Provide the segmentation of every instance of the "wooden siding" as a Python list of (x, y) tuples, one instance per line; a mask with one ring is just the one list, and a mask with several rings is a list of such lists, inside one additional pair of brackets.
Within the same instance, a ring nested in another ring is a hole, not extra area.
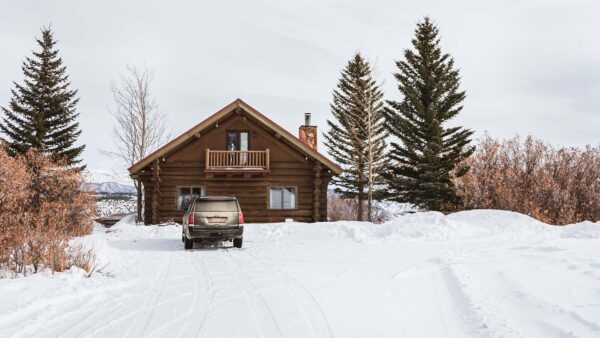
[[(183, 211), (176, 210), (177, 186), (203, 186), (205, 195), (230, 195), (238, 197), (247, 223), (268, 222), (280, 222), (288, 218), (304, 222), (309, 222), (315, 219), (315, 207), (318, 206), (318, 216), (320, 220), (327, 220), (327, 188), (332, 175), (331, 171), (321, 165), (319, 181), (315, 179), (317, 163), (300, 153), (271, 131), (253, 122), (250, 118), (238, 115), (233, 115), (221, 122), (218, 125), (179, 147), (160, 161), (160, 190), (157, 202), (160, 222), (170, 220), (182, 222)], [(250, 130), (249, 150), (258, 151), (270, 149), (270, 173), (259, 174), (229, 173), (208, 174), (205, 170), (206, 147), (212, 150), (225, 150), (226, 130)], [(291, 186), (297, 188), (297, 208), (284, 210), (268, 210), (268, 186)], [(153, 172), (149, 166), (139, 173), (145, 189), (145, 219), (148, 223), (152, 218), (153, 198)], [(315, 182), (320, 185), (315, 195)]]

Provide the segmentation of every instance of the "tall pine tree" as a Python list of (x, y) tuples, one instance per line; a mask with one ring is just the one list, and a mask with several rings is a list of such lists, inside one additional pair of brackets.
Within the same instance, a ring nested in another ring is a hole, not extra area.
[(442, 53), (439, 44), (438, 29), (427, 16), (423, 21), (417, 24), (416, 35), (412, 42), (414, 50), (406, 49), (404, 53), (404, 60), (395, 62), (399, 71), (394, 75), (398, 82), (398, 88), (404, 97), (402, 101), (387, 101), (386, 115), (390, 134), (398, 138), (401, 143), (391, 143), (390, 157), (393, 163), (384, 175), (389, 185), (388, 194), (390, 199), (400, 202), (409, 202), (421, 208), (431, 210), (451, 210), (460, 200), (451, 178), (463, 176), (470, 168), (461, 165), (462, 161), (473, 153), (474, 148), (469, 145), (472, 131), (461, 127), (448, 127), (444, 124), (461, 112), (465, 93), (459, 90), (460, 79), (459, 72), (454, 67), (454, 59), (448, 54)]
[(1, 107), (5, 116), (0, 128), (5, 137), (8, 152), (13, 155), (26, 153), (30, 148), (50, 155), (54, 161), (60, 161), (71, 166), (78, 166), (81, 162), (80, 156), (85, 146), (76, 146), (75, 142), (81, 133), (77, 120), (78, 114), (75, 109), (79, 99), (76, 97), (77, 91), (69, 89), (70, 83), (66, 74), (66, 69), (55, 48), (56, 42), (53, 38), (53, 34), (50, 28), (42, 28), (42, 39), (35, 39), (41, 48), (40, 52), (33, 52), (33, 58), (27, 58), (22, 67), (25, 78), (23, 86), (14, 82), (15, 87), (12, 91), (12, 97), (7, 108)]
[(385, 154), (387, 132), (385, 128), (384, 102), (382, 100), (383, 94), (373, 77), (370, 65), (358, 52), (347, 64), (334, 91), (331, 111), (335, 121), (327, 120), (330, 130), (324, 134), (329, 154), (345, 169), (343, 174), (333, 178), (333, 183), (337, 186), (336, 191), (343, 198), (356, 198), (358, 202), (357, 219), (363, 221), (363, 203), (367, 200), (367, 219), (371, 220), (373, 198), (378, 198), (382, 180), (380, 174), (387, 165), (387, 160)]

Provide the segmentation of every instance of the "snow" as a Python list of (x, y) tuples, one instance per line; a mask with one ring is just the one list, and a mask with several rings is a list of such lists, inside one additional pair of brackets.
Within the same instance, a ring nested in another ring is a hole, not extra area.
[(600, 337), (600, 223), (587, 222), (560, 227), (550, 226), (517, 213), (488, 210), (475, 210), (448, 215), (432, 212), (407, 214), (380, 225), (359, 222), (246, 224), (244, 248), (200, 248), (184, 252), (178, 226), (135, 226), (130, 216), (109, 229), (97, 225), (93, 234), (84, 238), (84, 242), (95, 248), (101, 261), (109, 267), (89, 278), (79, 269), (52, 275), (48, 273), (0, 281), (0, 336), (123, 337), (192, 337), (374, 337)]
[(137, 205), (137, 201), (135, 196), (122, 196), (118, 198), (112, 198), (105, 196), (98, 196), (96, 202), (97, 216), (107, 216), (115, 214), (134, 213)]

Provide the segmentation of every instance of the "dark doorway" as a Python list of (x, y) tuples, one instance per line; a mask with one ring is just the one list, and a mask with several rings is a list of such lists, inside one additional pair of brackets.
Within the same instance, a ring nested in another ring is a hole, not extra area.
[(238, 131), (228, 130), (227, 133), (227, 141), (226, 139), (227, 150), (232, 151), (236, 150), (239, 151), (249, 151), (249, 131)]

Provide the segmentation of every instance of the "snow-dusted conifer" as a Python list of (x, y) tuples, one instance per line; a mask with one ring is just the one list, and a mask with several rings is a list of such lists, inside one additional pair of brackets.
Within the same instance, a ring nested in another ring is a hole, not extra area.
[(447, 127), (445, 123), (460, 113), (465, 95), (464, 91), (459, 90), (460, 79), (459, 71), (454, 68), (454, 59), (448, 54), (443, 54), (439, 46), (438, 29), (426, 16), (423, 21), (417, 24), (416, 35), (412, 42), (415, 51), (407, 48), (404, 52), (404, 60), (395, 62), (399, 71), (395, 75), (398, 82), (398, 88), (403, 96), (402, 101), (389, 101), (386, 111), (388, 131), (399, 139), (399, 143), (391, 143), (390, 156), (392, 163), (385, 176), (389, 186), (387, 193), (390, 199), (400, 202), (408, 202), (427, 210), (449, 210), (460, 201), (451, 177), (459, 177), (467, 173), (469, 167), (460, 165), (462, 161), (473, 153), (474, 147), (470, 146), (470, 137), (473, 132), (462, 127)]
[(75, 146), (77, 139), (81, 133), (76, 119), (79, 114), (75, 111), (79, 99), (76, 97), (77, 91), (69, 89), (70, 84), (65, 67), (55, 48), (56, 43), (50, 28), (42, 28), (42, 39), (35, 39), (41, 48), (40, 52), (33, 52), (33, 58), (27, 58), (22, 67), (25, 77), (23, 86), (14, 82), (15, 87), (12, 91), (12, 97), (7, 108), (1, 108), (4, 116), (0, 129), (4, 135), (8, 153), (12, 155), (24, 154), (30, 149), (49, 154), (53, 160), (73, 166), (79, 165), (81, 161), (80, 156), (85, 146)]
[(328, 152), (344, 169), (344, 174), (333, 178), (333, 182), (336, 186), (336, 192), (340, 194), (342, 198), (354, 198), (358, 199), (357, 220), (363, 220), (363, 203), (367, 200), (367, 219), (371, 219), (373, 198), (379, 198), (379, 190), (382, 179), (380, 174), (387, 165), (385, 154), (387, 132), (385, 128), (384, 104), (382, 100), (383, 94), (373, 77), (371, 65), (357, 52), (343, 70), (337, 87), (334, 91), (331, 109), (334, 121), (327, 120), (330, 129), (324, 135)]

